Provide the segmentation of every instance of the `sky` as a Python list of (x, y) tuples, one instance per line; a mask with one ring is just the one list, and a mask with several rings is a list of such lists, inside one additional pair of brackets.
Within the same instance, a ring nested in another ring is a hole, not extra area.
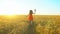
[(36, 10), (36, 14), (39, 15), (60, 15), (60, 0), (0, 0), (0, 15), (6, 15), (4, 14), (8, 15), (17, 14), (21, 14), (22, 15), (23, 14), (24, 15), (29, 13), (29, 10), (33, 10), (33, 13), (35, 8)]

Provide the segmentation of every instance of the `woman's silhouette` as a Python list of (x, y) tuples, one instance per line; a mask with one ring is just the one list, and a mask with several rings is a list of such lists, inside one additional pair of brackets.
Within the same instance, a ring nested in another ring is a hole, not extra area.
[(33, 12), (31, 9), (29, 13), (28, 19), (30, 23), (31, 25), (33, 21), (33, 14), (32, 16)]
[[(28, 19), (31, 25), (33, 21), (33, 14), (36, 14), (32, 12), (34, 11), (30, 10), (29, 12)], [(36, 13), (36, 8), (35, 11)]]
[[(33, 18), (33, 14), (36, 14), (32, 12), (34, 11), (30, 10), (29, 13), (28, 17), (29, 23), (28, 30), (28, 34), (34, 34), (34, 27)], [(35, 11), (36, 13), (36, 10)]]

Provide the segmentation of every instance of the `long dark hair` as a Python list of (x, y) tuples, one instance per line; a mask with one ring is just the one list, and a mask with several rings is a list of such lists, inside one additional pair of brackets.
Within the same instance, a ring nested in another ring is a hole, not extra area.
[(33, 12), (34, 11), (30, 10), (29, 14), (33, 14)]

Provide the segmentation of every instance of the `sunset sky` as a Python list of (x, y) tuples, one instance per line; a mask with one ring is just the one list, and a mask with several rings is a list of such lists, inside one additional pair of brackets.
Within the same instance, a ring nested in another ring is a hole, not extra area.
[(60, 0), (0, 0), (0, 15), (6, 15), (19, 14), (23, 14), (24, 15), (29, 13), (29, 10), (33, 10), (33, 12), (35, 8), (37, 11), (36, 10), (36, 14), (41, 15), (60, 15)]

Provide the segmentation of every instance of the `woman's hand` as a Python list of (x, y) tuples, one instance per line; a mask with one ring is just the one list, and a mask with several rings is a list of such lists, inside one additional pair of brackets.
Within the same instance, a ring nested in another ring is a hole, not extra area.
[(25, 16), (28, 17), (28, 15)]
[(34, 10), (35, 12), (32, 14), (36, 14), (36, 10), (35, 8)]

